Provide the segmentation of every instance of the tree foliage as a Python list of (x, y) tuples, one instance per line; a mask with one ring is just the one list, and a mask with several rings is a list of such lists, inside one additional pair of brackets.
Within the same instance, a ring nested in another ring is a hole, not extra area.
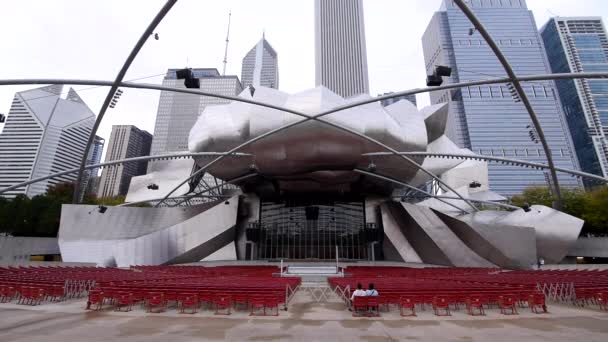
[[(573, 216), (583, 219), (585, 222), (582, 233), (603, 234), (608, 234), (608, 186), (600, 186), (592, 191), (586, 192), (579, 190), (561, 189), (563, 205), (563, 211)], [(511, 200), (513, 205), (520, 206), (527, 204), (538, 204), (551, 207), (555, 197), (547, 187), (533, 187), (525, 190), (522, 195), (514, 196)]]
[[(24, 195), (19, 195), (10, 200), (0, 196), (0, 233), (9, 234), (15, 236), (29, 236), (52, 237), (56, 237), (59, 228), (62, 204), (71, 203), (74, 186), (72, 183), (61, 183), (50, 187), (45, 194), (36, 196), (29, 198)], [(112, 205), (119, 204), (124, 202), (124, 196), (119, 199), (111, 198), (107, 199), (108, 203), (91, 196), (86, 196), (83, 200), (83, 204), (97, 204)]]

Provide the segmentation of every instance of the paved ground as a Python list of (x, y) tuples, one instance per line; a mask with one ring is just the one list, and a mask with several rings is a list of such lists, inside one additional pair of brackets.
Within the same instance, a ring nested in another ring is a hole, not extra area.
[(320, 304), (311, 303), (307, 295), (299, 294), (287, 312), (282, 311), (279, 317), (250, 317), (246, 312), (238, 312), (226, 317), (215, 316), (209, 311), (200, 312), (194, 315), (180, 314), (173, 308), (162, 314), (146, 314), (140, 307), (129, 313), (112, 312), (108, 309), (101, 312), (84, 312), (82, 301), (74, 301), (30, 307), (17, 305), (13, 303), (0, 304), (0, 342), (19, 341), (107, 341), (169, 341), (174, 342), (216, 340), (243, 341), (279, 341), (284, 340), (309, 341), (387, 341), (391, 340), (454, 341), (517, 341), (608, 341), (608, 313), (590, 309), (581, 309), (568, 306), (550, 305), (550, 314), (536, 315), (522, 308), (519, 315), (511, 317), (501, 315), (497, 309), (488, 310), (486, 317), (469, 317), (462, 310), (449, 317), (435, 317), (430, 310), (422, 312), (416, 318), (402, 318), (394, 309), (378, 318), (353, 318), (342, 303), (335, 301)]

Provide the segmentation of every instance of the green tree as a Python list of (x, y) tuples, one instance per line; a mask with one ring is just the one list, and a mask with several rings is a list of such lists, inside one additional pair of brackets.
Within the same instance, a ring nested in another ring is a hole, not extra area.
[(581, 217), (585, 222), (584, 232), (599, 234), (608, 234), (608, 187), (603, 186), (599, 188), (587, 193), (585, 197), (585, 204), (584, 202), (585, 209)]

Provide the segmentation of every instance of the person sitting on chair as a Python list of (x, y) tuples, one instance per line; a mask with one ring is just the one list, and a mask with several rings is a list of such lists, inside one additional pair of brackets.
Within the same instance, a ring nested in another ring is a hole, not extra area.
[(377, 296), (379, 295), (378, 291), (374, 289), (374, 284), (372, 283), (370, 283), (367, 291), (366, 292), (366, 296)]
[[(350, 299), (351, 299), (351, 308), (355, 298), (356, 297), (363, 297), (367, 295), (365, 290), (362, 289), (362, 284), (360, 283), (357, 284), (357, 289), (353, 292)], [(350, 311), (352, 309), (350, 308), (349, 308)]]

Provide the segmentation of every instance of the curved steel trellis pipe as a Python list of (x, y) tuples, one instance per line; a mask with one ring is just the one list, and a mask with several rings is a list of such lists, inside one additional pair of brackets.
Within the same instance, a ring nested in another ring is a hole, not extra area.
[[(514, 164), (517, 166), (529, 166), (535, 168), (546, 169), (550, 168), (545, 164), (537, 163), (516, 159), (499, 157), (480, 155), (461, 154), (443, 153), (417, 152), (398, 152), (402, 155), (421, 156), (443, 158), (441, 157), (474, 160), (481, 160)], [(556, 167), (557, 171), (580, 177), (596, 180), (601, 182), (608, 183), (608, 179), (597, 175), (575, 170), (572, 170)], [(392, 156), (392, 153), (384, 152), (363, 153), (364, 156)]]
[[(457, 83), (434, 87), (419, 88), (411, 90), (398, 92), (391, 94), (359, 101), (332, 109), (331, 112), (352, 108), (358, 106), (401, 96), (450, 89), (454, 89), (477, 85), (495, 84), (509, 82), (510, 78), (497, 78), (485, 80)], [(150, 84), (126, 82), (120, 82), (119, 87), (139, 89), (147, 89), (208, 96), (252, 104), (293, 113), (291, 110), (268, 104), (240, 97), (215, 94), (197, 90), (174, 88)], [(96, 80), (62, 79), (6, 79), (0, 81), (0, 85), (50, 84), (98, 85), (101, 86), (112, 86), (114, 83), (110, 81)], [(521, 81), (533, 81), (563, 79), (591, 79), (608, 78), (608, 72), (593, 72), (591, 73), (571, 73), (547, 74), (524, 76), (517, 78)], [(55, 174), (50, 176), (17, 185), (17, 187), (37, 182), (46, 179), (55, 177), (62, 174)], [(268, 132), (268, 135), (288, 127), (280, 127), (272, 131)], [(296, 122), (288, 125), (290, 127), (300, 122)], [(262, 138), (266, 136), (264, 135), (257, 138)], [(235, 153), (224, 153), (228, 155)], [(0, 193), (7, 190), (3, 189)]]
[(543, 147), (553, 182), (553, 186), (556, 197), (553, 207), (557, 210), (561, 210), (562, 206), (562, 201), (558, 178), (551, 151), (547, 142), (539, 120), (512, 67), (485, 27), (467, 5), (461, 0), (454, 0), (455, 3), (470, 21), (488, 44), (504, 68), (526, 109), (527, 110)]
[[(474, 204), (463, 197), (456, 191), (438, 177), (408, 157), (399, 155), (396, 150), (372, 138), (343, 126), (320, 119), (320, 117), (331, 114), (336, 111), (329, 111), (310, 116), (306, 114), (291, 110), (287, 111), (289, 112), (306, 118), (280, 127), (253, 138), (243, 143), (228, 151), (228, 153), (233, 153), (259, 140), (294, 126), (301, 124), (310, 120), (315, 120), (332, 127), (352, 134), (375, 144), (391, 152), (395, 155), (400, 157), (424, 172), (458, 196), (474, 210), (478, 212), (478, 208)], [(165, 196), (167, 198), (180, 187), (191, 179), (206, 171), (211, 166), (225, 157), (226, 156), (220, 156), (206, 164), (177, 186)], [(162, 202), (161, 200), (155, 207), (159, 206)]]
[(110, 89), (100, 110), (90, 134), (89, 139), (84, 151), (81, 161), (77, 179), (75, 183), (72, 203), (78, 203), (80, 191), (80, 185), (83, 176), (87, 158), (91, 147), (94, 142), (95, 136), (107, 109), (112, 99), (130, 66), (137, 55), (147, 40), (153, 33), (154, 30), (177, 1), (178, 0), (168, 0), (158, 13), (141, 36), (124, 63)]
[[(136, 157), (89, 165), (85, 166), (85, 170), (98, 168), (126, 163), (167, 159), (178, 159), (199, 156), (213, 156), (224, 155), (227, 153), (213, 152), (198, 152), (196, 153), (177, 153), (161, 155), (148, 156)], [(49, 179), (67, 175), (73, 173), (79, 172), (80, 168), (74, 168), (68, 170), (41, 177), (24, 182), (0, 189), (0, 194), (21, 187)], [(251, 156), (251, 154), (245, 153), (232, 153), (230, 156), (238, 157), (243, 156)]]

